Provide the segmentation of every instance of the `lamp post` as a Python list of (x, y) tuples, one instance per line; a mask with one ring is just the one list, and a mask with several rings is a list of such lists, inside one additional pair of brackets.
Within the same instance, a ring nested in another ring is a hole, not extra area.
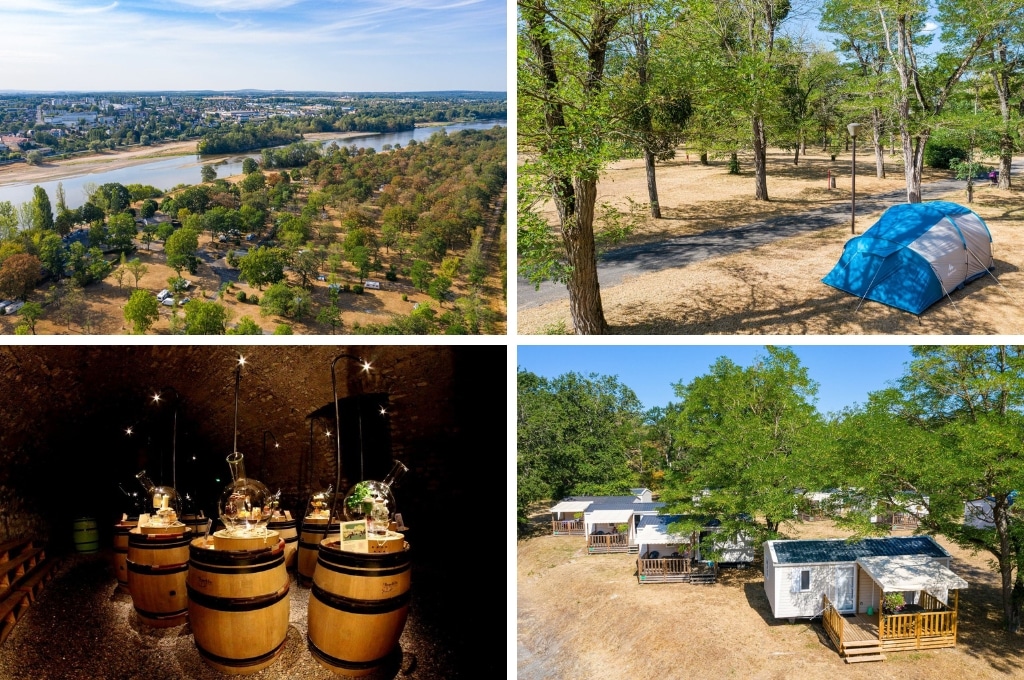
[(162, 401), (164, 391), (169, 391), (173, 393), (175, 398), (173, 416), (172, 443), (172, 487), (177, 489), (176, 478), (176, 438), (178, 409), (180, 402), (180, 395), (174, 387), (166, 386), (153, 394), (152, 398), (153, 404), (158, 404)]
[[(341, 493), (341, 456), (340, 413), (338, 402), (335, 367), (339, 360), (345, 358), (354, 360), (360, 363), (362, 373), (369, 373), (371, 369), (371, 363), (358, 356), (347, 353), (338, 354), (332, 361), (331, 366), (332, 392), (334, 403), (336, 426), (335, 438), (336, 442), (336, 471), (335, 500)], [(359, 420), (360, 430), (359, 434), (360, 442), (360, 480), (363, 480), (363, 466), (362, 443), (361, 420)], [(334, 503), (332, 503), (332, 516), (334, 513)]]
[(851, 184), (851, 234), (855, 234), (855, 188), (856, 166), (856, 140), (858, 132), (862, 126), (858, 123), (850, 123), (847, 127), (850, 135), (853, 140), (852, 165)]

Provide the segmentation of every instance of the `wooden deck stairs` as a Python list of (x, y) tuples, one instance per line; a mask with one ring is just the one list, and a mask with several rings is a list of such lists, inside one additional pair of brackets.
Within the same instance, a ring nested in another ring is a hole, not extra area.
[(882, 652), (881, 643), (877, 641), (844, 641), (840, 653), (846, 663), (857, 663), (879, 661), (884, 661), (886, 658)]

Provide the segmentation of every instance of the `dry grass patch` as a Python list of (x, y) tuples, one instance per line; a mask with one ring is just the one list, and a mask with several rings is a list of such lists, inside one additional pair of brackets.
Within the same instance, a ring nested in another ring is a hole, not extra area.
[[(978, 188), (972, 208), (984, 218), (992, 233), (996, 275), (979, 279), (929, 308), (920, 317), (871, 301), (864, 301), (820, 283), (838, 260), (850, 235), (846, 225), (782, 240), (734, 255), (633, 277), (616, 286), (601, 288), (604, 311), (613, 333), (634, 334), (1024, 334), (1024, 230), (1020, 229), (1024, 210), (1024, 189)], [(519, 333), (539, 333), (563, 323), (572, 328), (567, 299), (519, 311)], [(857, 215), (861, 231), (874, 222), (880, 213)], [(942, 198), (963, 203), (962, 192), (952, 192)]]
[[(698, 677), (703, 678), (820, 679), (838, 673), (844, 678), (1007, 678), (1024, 676), (1024, 644), (999, 629), (998, 581), (983, 555), (972, 555), (938, 539), (954, 557), (952, 568), (971, 584), (961, 595), (959, 641), (957, 648), (911, 653), (891, 653), (883, 664), (846, 665), (830, 645), (819, 622), (780, 623), (771, 616), (759, 564), (747, 569), (723, 571), (719, 582), (709, 587), (686, 584), (639, 585), (635, 576), (635, 555), (587, 555), (583, 537), (542, 537), (519, 541), (517, 553), (517, 615), (518, 677), (522, 679), (565, 678), (621, 679)], [(829, 521), (797, 525), (792, 537), (843, 536)]]

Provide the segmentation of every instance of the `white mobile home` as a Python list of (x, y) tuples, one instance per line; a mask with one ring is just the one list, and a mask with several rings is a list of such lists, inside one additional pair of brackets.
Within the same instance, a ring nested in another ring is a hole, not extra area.
[(716, 540), (715, 534), (720, 533), (720, 523), (716, 520), (709, 521), (698, 520), (693, 531), (682, 533), (669, 532), (669, 525), (682, 521), (687, 518), (677, 515), (653, 515), (639, 518), (636, 537), (639, 553), (637, 564), (637, 575), (640, 583), (686, 582), (701, 583), (714, 583), (718, 564), (707, 559), (709, 555), (701, 554), (701, 539), (711, 536), (711, 541), (721, 556), (720, 562), (748, 564), (753, 558), (753, 545), (747, 537)]
[[(841, 539), (768, 541), (764, 545), (765, 589), (774, 617), (791, 619), (822, 616), (826, 630), (840, 652), (849, 659), (860, 655), (875, 660), (881, 652), (955, 646), (958, 592), (968, 584), (949, 570), (950, 554), (929, 536), (910, 536), (860, 540), (852, 543)], [(898, 610), (888, 611), (883, 606), (884, 595), (900, 593), (904, 604)]]

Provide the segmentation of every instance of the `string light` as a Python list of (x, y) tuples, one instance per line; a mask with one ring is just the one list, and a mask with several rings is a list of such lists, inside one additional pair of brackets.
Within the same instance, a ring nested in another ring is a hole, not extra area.
[(131, 436), (133, 433), (133, 428), (130, 426), (125, 429), (125, 431), (126, 435)]

